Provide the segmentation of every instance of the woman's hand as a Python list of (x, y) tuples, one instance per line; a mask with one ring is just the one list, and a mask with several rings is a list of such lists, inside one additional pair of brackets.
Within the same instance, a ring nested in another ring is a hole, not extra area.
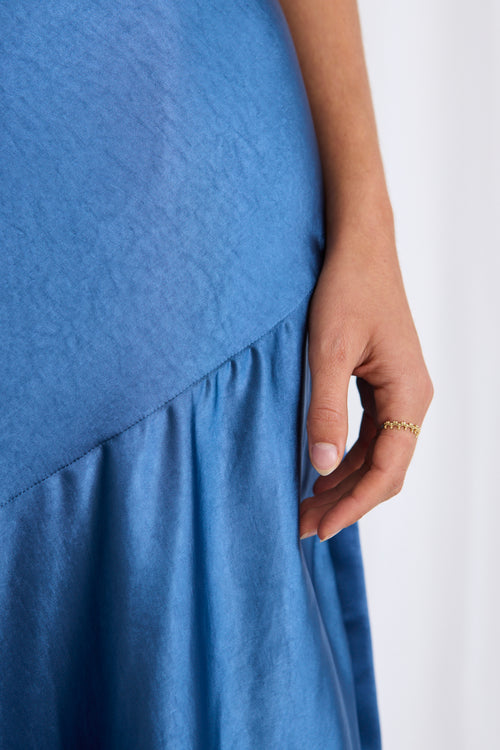
[[(400, 492), (418, 438), (410, 430), (377, 430), (387, 418), (421, 424), (433, 396), (433, 388), (424, 360), (404, 289), (395, 244), (393, 219), (381, 156), (362, 39), (357, 0), (280, 0), (296, 49), (309, 100), (319, 148), (325, 192), (326, 239), (325, 258), (309, 307), (309, 361), (313, 388), (307, 420), (310, 458), (323, 475), (314, 483), (314, 495), (301, 503), (300, 536), (318, 534), (321, 541), (356, 521), (376, 505)], [(335, 469), (343, 455), (348, 433), (347, 396), (350, 376), (355, 375), (364, 410), (358, 441)], [(329, 460), (324, 451), (316, 457), (314, 443), (331, 443), (337, 450), (337, 461)]]
[[(421, 425), (433, 397), (433, 386), (426, 367), (403, 285), (391, 222), (365, 219), (342, 229), (333, 240), (327, 240), (324, 263), (311, 300), (308, 323), (309, 341), (308, 350), (312, 389), (306, 427), (311, 461), (321, 475), (313, 485), (314, 496), (305, 499), (300, 506), (300, 538), (317, 534), (322, 541), (355, 522), (376, 505), (400, 492), (418, 438), (411, 431), (393, 429), (377, 431), (386, 419), (401, 420)], [(351, 375), (355, 375), (364, 411), (357, 441), (338, 466), (345, 450), (348, 432), (347, 395)], [(314, 443), (328, 443), (336, 448), (337, 458), (323, 449), (317, 452)]]

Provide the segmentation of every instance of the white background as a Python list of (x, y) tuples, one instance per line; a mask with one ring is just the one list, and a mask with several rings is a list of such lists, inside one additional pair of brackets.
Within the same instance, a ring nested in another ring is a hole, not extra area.
[[(387, 180), (395, 217), (399, 256), (407, 293), (435, 391), (402, 492), (369, 512), (359, 521), (364, 557), (384, 750), (475, 750), (500, 747), (500, 405), (500, 4), (494, 0), (473, 3), (462, 0), (359, 0), (363, 37)], [(360, 406), (354, 382), (351, 378), (349, 408), (351, 445), (359, 426)]]

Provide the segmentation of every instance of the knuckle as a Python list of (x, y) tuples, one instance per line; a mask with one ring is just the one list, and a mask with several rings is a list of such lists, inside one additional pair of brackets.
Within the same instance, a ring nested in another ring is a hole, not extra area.
[(424, 405), (426, 412), (434, 396), (434, 385), (426, 369), (415, 367), (412, 369), (400, 374), (399, 381), (398, 395), (401, 399), (415, 404)]
[(405, 476), (404, 472), (399, 472), (391, 476), (389, 484), (389, 490), (391, 493), (391, 497), (396, 495), (400, 493), (403, 488)]
[(434, 386), (431, 379), (428, 375), (424, 383), (423, 392), (424, 396), (427, 406), (432, 402), (434, 395)]
[(383, 472), (385, 475), (384, 483), (385, 487), (385, 499), (388, 499), (400, 493), (404, 486), (405, 472), (401, 469), (390, 471), (387, 470)]
[(422, 372), (418, 372), (417, 377), (417, 390), (422, 399), (427, 403), (430, 403), (434, 394), (434, 387), (432, 381), (425, 367)]
[(343, 333), (336, 333), (336, 334), (320, 338), (310, 347), (310, 356), (313, 363), (317, 363), (320, 368), (328, 368), (335, 364), (342, 364), (347, 361), (349, 354), (348, 337)]
[(343, 334), (339, 333), (334, 338), (330, 340), (329, 345), (330, 357), (337, 362), (346, 362), (348, 358), (348, 352), (349, 350), (347, 337)]
[(315, 405), (309, 410), (306, 421), (307, 428), (314, 428), (315, 426), (327, 424), (332, 425), (339, 425), (344, 423), (344, 413), (337, 405), (323, 401), (321, 404)]

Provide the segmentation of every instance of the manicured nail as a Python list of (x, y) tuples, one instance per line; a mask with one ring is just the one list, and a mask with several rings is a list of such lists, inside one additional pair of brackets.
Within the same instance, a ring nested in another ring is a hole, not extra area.
[(323, 538), (319, 537), (320, 541), (321, 542), (325, 541), (331, 538), (340, 532), (343, 529), (339, 529), (339, 530), (328, 536)]
[(311, 456), (312, 463), (320, 475), (329, 475), (337, 465), (338, 457), (338, 451), (335, 445), (323, 442), (319, 442), (312, 445)]

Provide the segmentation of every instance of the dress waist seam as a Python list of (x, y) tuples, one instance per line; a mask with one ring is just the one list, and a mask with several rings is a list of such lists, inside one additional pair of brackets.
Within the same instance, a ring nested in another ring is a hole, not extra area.
[(66, 468), (82, 459), (108, 442), (113, 440), (165, 407), (174, 400), (204, 380), (212, 375), (229, 361), (235, 358), (256, 344), (262, 339), (269, 335), (284, 323), (311, 295), (316, 285), (316, 280), (313, 287), (308, 290), (293, 307), (268, 329), (237, 350), (206, 372), (151, 409), (136, 419), (130, 424), (95, 444), (83, 453), (40, 478), (22, 490), (12, 495), (6, 500), (0, 503), (1, 509), (35, 487)]

